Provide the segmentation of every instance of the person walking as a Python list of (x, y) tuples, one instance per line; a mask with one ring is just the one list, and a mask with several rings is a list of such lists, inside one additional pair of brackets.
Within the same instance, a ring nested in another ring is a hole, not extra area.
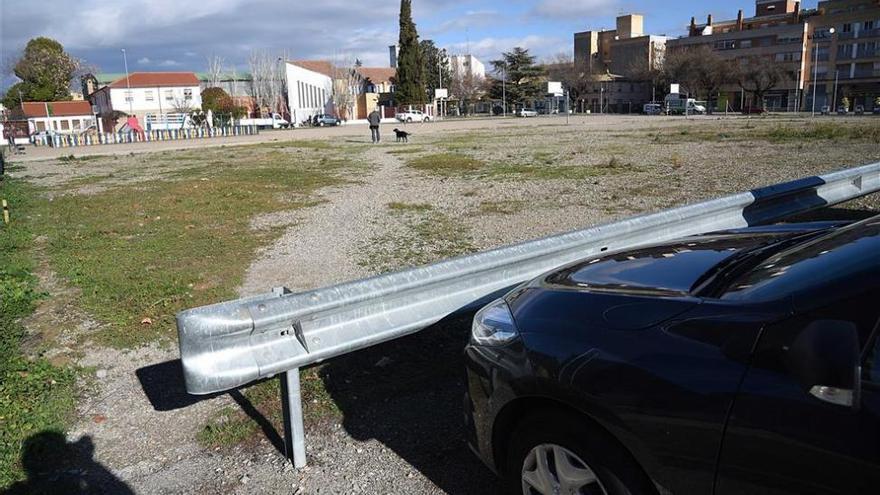
[(368, 117), (369, 126), (371, 131), (372, 141), (374, 144), (378, 144), (380, 141), (380, 133), (379, 128), (381, 121), (381, 115), (377, 109), (372, 111)]

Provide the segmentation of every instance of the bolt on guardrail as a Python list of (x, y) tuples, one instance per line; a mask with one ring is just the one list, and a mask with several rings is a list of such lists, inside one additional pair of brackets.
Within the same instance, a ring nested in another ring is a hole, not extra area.
[(306, 465), (298, 368), (417, 332), (466, 307), (555, 268), (597, 255), (714, 231), (772, 223), (797, 214), (848, 201), (880, 190), (880, 163), (859, 167), (771, 186), (695, 204), (448, 260), (435, 264), (296, 294), (282, 288), (257, 296), (184, 311), (177, 315), (180, 349), (187, 391), (192, 394), (209, 394), (236, 388), (266, 377), (282, 374), (286, 455), (298, 468)]

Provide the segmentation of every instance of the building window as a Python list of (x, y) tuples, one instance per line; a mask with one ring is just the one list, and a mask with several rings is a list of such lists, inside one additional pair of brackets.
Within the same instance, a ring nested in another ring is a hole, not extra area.
[(724, 50), (735, 49), (736, 45), (734, 40), (721, 40), (714, 43), (714, 48), (717, 50)]
[(850, 23), (844, 23), (842, 27), (842, 32), (844, 33), (848, 33), (852, 32), (852, 24)]
[(37, 121), (36, 124), (36, 130), (39, 132), (45, 131), (46, 130), (46, 126), (45, 122), (41, 121)]
[(133, 92), (130, 90), (126, 90), (124, 93), (124, 97), (126, 102), (132, 102), (133, 100)]
[(78, 132), (82, 130), (82, 120), (78, 119), (77, 120), (73, 120), (73, 130)]
[(145, 96), (145, 101), (150, 102), (154, 101), (154, 94), (152, 90), (148, 90), (144, 92)]
[(70, 130), (70, 124), (68, 120), (64, 120), (60, 121), (60, 126), (61, 130), (65, 131)]
[(192, 100), (193, 94), (192, 90), (193, 89), (187, 88), (185, 89), (184, 90), (184, 99), (188, 101), (191, 100)]
[(739, 48), (743, 49), (752, 47), (752, 40), (741, 40), (739, 43)]
[(164, 90), (164, 99), (169, 102), (172, 102), (174, 99), (174, 95), (173, 90)]

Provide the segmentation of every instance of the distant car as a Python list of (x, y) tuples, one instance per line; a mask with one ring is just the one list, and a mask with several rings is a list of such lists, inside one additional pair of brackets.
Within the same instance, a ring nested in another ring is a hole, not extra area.
[(419, 110), (411, 110), (397, 113), (396, 117), (397, 121), (410, 123), (413, 122), (428, 122), (431, 120), (430, 116), (425, 114)]
[(322, 114), (320, 115), (316, 115), (313, 120), (313, 124), (320, 127), (325, 126), (337, 126), (340, 124), (340, 120), (336, 117), (328, 114)]
[(520, 117), (537, 117), (538, 113), (538, 112), (532, 109), (528, 109), (524, 108), (518, 111), (516, 115)]
[(865, 111), (865, 109), (863, 105), (859, 105), (855, 106), (855, 114), (858, 115), (864, 115)]
[(831, 111), (831, 110), (830, 106), (826, 105), (821, 107), (821, 114), (824, 115), (830, 115)]
[(880, 104), (875, 104), (875, 106), (872, 113), (875, 115), (880, 115)]
[(842, 107), (838, 107), (837, 112), (838, 115), (844, 115), (842, 116), (848, 115), (849, 112), (847, 108), (840, 106)]
[(464, 403), (468, 443), (489, 467), (505, 479), (505, 493), (618, 495), (663, 494), (753, 494), (776, 495), (827, 494), (876, 494), (880, 485), (880, 234), (880, 216), (853, 223), (789, 224), (718, 232), (584, 259), (546, 273), (483, 308), (474, 318), (471, 339), (465, 351), (467, 393)]
[(644, 105), (643, 109), (643, 113), (647, 115), (661, 115), (663, 112), (663, 105), (658, 103), (649, 103)]
[(751, 106), (747, 106), (743, 108), (742, 113), (746, 115), (761, 115), (765, 113), (766, 113), (766, 111), (763, 107)]

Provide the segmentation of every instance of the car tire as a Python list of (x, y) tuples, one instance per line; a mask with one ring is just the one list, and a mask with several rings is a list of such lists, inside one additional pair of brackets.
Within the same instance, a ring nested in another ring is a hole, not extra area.
[(656, 489), (628, 452), (608, 433), (593, 425), (585, 418), (563, 412), (547, 411), (526, 416), (512, 432), (508, 446), (506, 466), (503, 471), (505, 493), (530, 495), (540, 491), (528, 492), (524, 482), (527, 461), (532, 462), (534, 452), (546, 451), (548, 446), (553, 446), (555, 452), (565, 452), (573, 466), (581, 463), (586, 470), (594, 473), (599, 482), (589, 486), (597, 493), (605, 493), (609, 495), (633, 495), (656, 494)]
[(410, 117), (411, 118), (407, 118), (406, 121), (408, 123), (412, 123), (413, 121), (414, 120)]

